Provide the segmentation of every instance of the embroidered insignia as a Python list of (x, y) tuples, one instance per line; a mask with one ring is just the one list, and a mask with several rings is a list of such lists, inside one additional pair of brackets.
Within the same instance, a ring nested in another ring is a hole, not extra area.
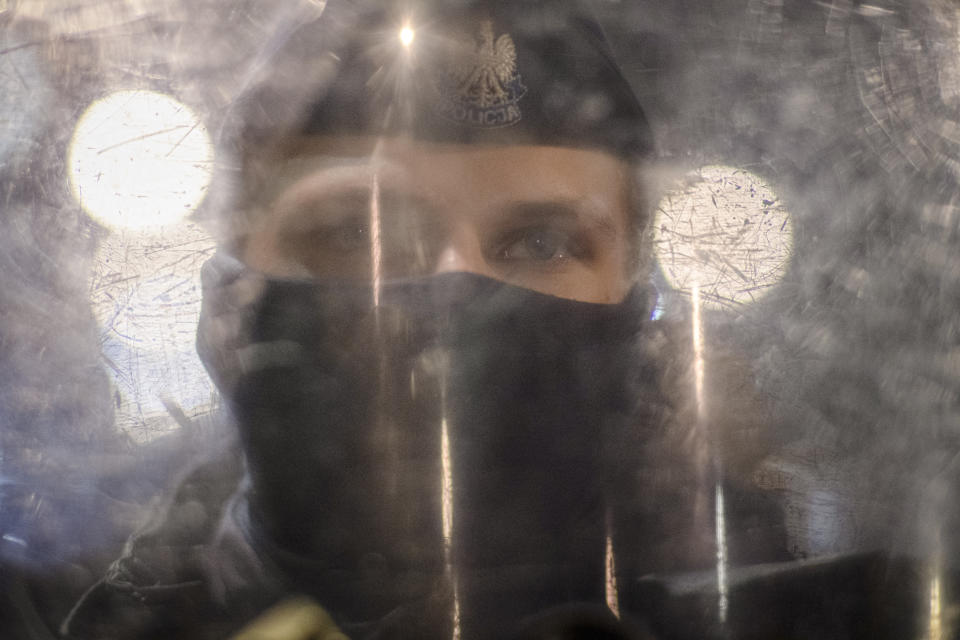
[(508, 34), (503, 34), (495, 39), (491, 20), (483, 20), (480, 24), (479, 37), (471, 42), (469, 37), (450, 52), (446, 59), (440, 61), (440, 67), (436, 84), (437, 96), (437, 110), (441, 116), (455, 122), (483, 128), (495, 128), (509, 126), (519, 121), (522, 117), (519, 102), (526, 92), (517, 69), (516, 45)]

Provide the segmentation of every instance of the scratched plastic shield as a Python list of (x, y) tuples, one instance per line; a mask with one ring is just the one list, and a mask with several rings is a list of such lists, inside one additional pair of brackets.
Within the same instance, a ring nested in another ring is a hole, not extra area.
[[(235, 403), (228, 373), (257, 371), (293, 354), (289, 334), (268, 349), (236, 349), (235, 371), (210, 363), (222, 354), (200, 339), (214, 382), (196, 349), (205, 286), (244, 264), (207, 261), (243, 250), (238, 240), (257, 225), (240, 203), (282, 192), (315, 166), (306, 154), (285, 174), (268, 155), (253, 157), (270, 178), (251, 195), (244, 157), (233, 138), (255, 85), (274, 81), (323, 87), (339, 61), (329, 56), (276, 62), (307, 22), (324, 19), (325, 2), (218, 0), (0, 0), (0, 635), (18, 640), (101, 637), (231, 637), (251, 623), (280, 634), (278, 620), (298, 620), (314, 633), (330, 620), (349, 637), (698, 638), (952, 638), (960, 635), (960, 256), (960, 10), (949, 1), (627, 0), (575, 3), (598, 27), (650, 123), (655, 152), (629, 169), (643, 221), (626, 242), (646, 258), (632, 276), (633, 301), (610, 326), (633, 328), (622, 349), (538, 360), (556, 364), (543, 388), (579, 390), (541, 415), (584, 422), (584, 430), (471, 434), (496, 477), (462, 487), (449, 467), (453, 415), (467, 406), (494, 422), (535, 415), (533, 395), (506, 388), (535, 362), (491, 342), (470, 342), (471, 366), (510, 367), (503, 375), (450, 365), (450, 326), (504, 330), (501, 343), (568, 349), (588, 332), (562, 334), (573, 321), (533, 314), (544, 329), (521, 324), (526, 302), (574, 314), (541, 289), (490, 297), (520, 305), (495, 321), (471, 324), (492, 284), (470, 278), (433, 289), (438, 225), (385, 220), (418, 270), (370, 275), (370, 312), (343, 333), (342, 380), (310, 358), (319, 378), (270, 377), (263, 405), (306, 416), (335, 393), (354, 399), (348, 418), (372, 412), (399, 432), (373, 431), (350, 473), (328, 473), (326, 487), (290, 465), (249, 510), (243, 498), (265, 462), (248, 451), (266, 433), (239, 428), (253, 401)], [(449, 92), (487, 102), (446, 104), (448, 116), (499, 127), (497, 147), (537, 89), (517, 74), (509, 32), (477, 31), (468, 72), (448, 76)], [(352, 308), (356, 296), (287, 272), (256, 302), (242, 289), (226, 303), (268, 314), (255, 329), (267, 334), (300, 312), (292, 333), (312, 336), (331, 309)], [(250, 522), (291, 496), (313, 508), (285, 510), (310, 519), (311, 536), (351, 550), (324, 555), (322, 572), (269, 546)], [(358, 84), (394, 81), (400, 53), (423, 42), (431, 23), (412, 9), (408, 19), (364, 36), (378, 72)], [(315, 455), (335, 466), (350, 456), (299, 424), (305, 446), (288, 448), (279, 463)], [(504, 574), (448, 549), (494, 549), (501, 540), (518, 541)], [(350, 544), (379, 536), (403, 558), (428, 558), (421, 571), (390, 572), (391, 553), (357, 552)], [(258, 618), (275, 603), (303, 592), (325, 615)], [(571, 8), (557, 2), (557, 14), (516, 26), (549, 37)], [(317, 166), (375, 167), (377, 144), (349, 159), (321, 158)], [(372, 480), (389, 464), (412, 470), (390, 494)], [(553, 581), (533, 610), (518, 605), (536, 581)], [(410, 91), (388, 97), (403, 118), (421, 101)], [(439, 425), (426, 445), (409, 434), (428, 418)], [(479, 178), (446, 168), (451, 193)], [(576, 116), (599, 121), (609, 114), (600, 99)], [(603, 428), (588, 423), (587, 402), (604, 404)], [(542, 513), (556, 514), (557, 530), (534, 536)], [(407, 285), (423, 305), (390, 307)], [(152, 616), (181, 625), (166, 626), (122, 627)], [(577, 62), (545, 55), (541, 64), (575, 68)], [(543, 460), (570, 448), (550, 476)], [(322, 254), (330, 241), (297, 244)], [(484, 604), (466, 595), (467, 573)], [(351, 39), (348, 21), (330, 37)], [(582, 561), (590, 577), (564, 571)], [(336, 141), (356, 131), (325, 132)]]

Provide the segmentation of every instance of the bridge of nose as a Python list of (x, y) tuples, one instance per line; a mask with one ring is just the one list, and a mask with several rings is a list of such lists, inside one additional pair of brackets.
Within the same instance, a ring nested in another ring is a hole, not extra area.
[(481, 243), (477, 230), (462, 222), (461, 221), (445, 240), (437, 253), (437, 259), (433, 269), (434, 274), (457, 272), (467, 272), (492, 277), (496, 275), (490, 266), (482, 250)]

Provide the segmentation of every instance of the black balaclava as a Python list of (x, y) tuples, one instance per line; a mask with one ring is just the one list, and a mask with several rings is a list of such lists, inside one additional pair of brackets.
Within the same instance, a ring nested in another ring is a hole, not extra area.
[[(620, 304), (594, 304), (558, 298), (464, 272), (366, 285), (328, 279), (282, 279), (261, 276), (220, 255), (206, 268), (199, 350), (238, 424), (250, 480), (240, 516), (250, 543), (281, 576), (288, 590), (310, 594), (358, 637), (450, 637), (454, 626), (465, 640), (508, 637), (530, 616), (561, 603), (604, 603), (609, 512), (604, 489), (612, 476), (608, 451), (637, 419), (632, 393), (638, 374), (635, 345), (649, 311), (649, 292), (642, 282)], [(302, 92), (305, 108), (291, 111), (274, 89), (256, 91), (242, 107), (247, 125), (238, 140), (244, 155), (282, 139), (316, 135), (409, 135), (417, 139), (472, 144), (542, 144), (600, 149), (634, 162), (651, 155), (650, 131), (636, 100), (611, 59), (599, 28), (565, 3), (497, 2), (440, 2), (414, 7), (390, 3), (342, 3), (331, 0), (319, 22), (295, 33), (277, 61), (314, 60), (318, 64), (303, 77), (325, 82)], [(417, 32), (428, 43), (403, 91), (387, 71), (389, 56), (376, 44), (408, 14), (427, 26)]]
[[(227, 345), (201, 341), (205, 361), (211, 367), (239, 425), (251, 482), (245, 519), (252, 545), (282, 572), (290, 590), (309, 593), (346, 623), (378, 620), (404, 605), (447, 614), (455, 591), (464, 638), (505, 637), (521, 618), (561, 602), (605, 602), (606, 488), (614, 473), (608, 448), (637, 418), (630, 389), (637, 389), (638, 337), (649, 309), (646, 291), (637, 287), (622, 304), (595, 304), (562, 299), (463, 272), (383, 285), (375, 308), (370, 287), (334, 282), (261, 279), (240, 267), (225, 284), (230, 259), (220, 256), (204, 271), (206, 324), (218, 309), (238, 309), (241, 329)], [(251, 305), (235, 303), (244, 278), (255, 280), (259, 294)]]

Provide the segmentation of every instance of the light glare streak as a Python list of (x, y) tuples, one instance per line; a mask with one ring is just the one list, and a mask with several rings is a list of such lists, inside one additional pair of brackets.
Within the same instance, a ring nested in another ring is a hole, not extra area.
[(460, 640), (461, 636), (461, 624), (460, 605), (457, 590), (457, 584), (454, 580), (453, 589), (454, 593), (453, 610), (453, 621), (452, 640)]
[(717, 575), (718, 589), (718, 614), (720, 623), (725, 624), (727, 620), (729, 601), (727, 572), (728, 562), (728, 553), (726, 537), (725, 514), (725, 507), (722, 483), (717, 482), (715, 492), (715, 524)]
[(380, 306), (380, 291), (382, 284), (382, 241), (381, 232), (379, 172), (375, 171), (373, 175), (371, 189), (370, 214), (371, 254), (371, 263), (373, 287), (373, 304), (375, 308)]
[(415, 37), (415, 32), (408, 26), (404, 26), (399, 33), (399, 37), (401, 44), (405, 47), (409, 48), (413, 41)]
[(461, 632), (460, 607), (458, 589), (458, 581), (452, 565), (453, 502), (453, 485), (448, 426), (447, 420), (444, 415), (441, 422), (441, 462), (442, 468), (441, 505), (442, 531), (444, 542), (444, 555), (447, 573), (452, 584), (453, 596), (452, 627), (452, 640), (460, 640)]
[(698, 427), (702, 429), (705, 423), (706, 411), (704, 393), (703, 335), (702, 329), (700, 289), (698, 285), (694, 284), (691, 290), (692, 318), (692, 337), (694, 353), (695, 399), (697, 409)]
[(444, 417), (441, 424), (441, 453), (442, 475), (442, 491), (441, 495), (442, 511), (442, 528), (444, 543), (445, 560), (449, 566), (451, 561), (450, 555), (451, 551), (453, 522), (452, 487), (452, 472), (449, 445), (448, 427), (446, 418)]
[(941, 640), (944, 638), (943, 629), (943, 622), (941, 585), (939, 575), (935, 575), (932, 579), (930, 584), (929, 603), (929, 615), (928, 640)]
[(616, 581), (616, 574), (615, 561), (612, 537), (608, 521), (606, 540), (605, 559), (605, 589), (606, 603), (611, 612), (619, 619), (620, 617), (618, 588)]
[[(697, 413), (697, 427), (702, 437), (706, 436), (707, 410), (704, 389), (705, 368), (704, 357), (704, 335), (702, 323), (702, 305), (699, 285), (694, 283), (691, 288), (692, 324), (692, 337), (694, 356), (694, 374), (695, 398)], [(727, 570), (728, 566), (728, 553), (726, 536), (725, 507), (722, 483), (718, 481), (715, 485), (714, 505), (715, 509), (714, 519), (715, 529), (716, 566), (718, 589), (718, 615), (721, 625), (726, 623), (729, 603)]]
[(942, 543), (941, 534), (938, 530), (935, 537), (934, 550), (929, 567), (930, 574), (929, 591), (929, 615), (926, 640), (943, 640), (952, 637), (952, 630), (943, 609), (943, 600), (941, 576), (943, 563), (942, 558)]

